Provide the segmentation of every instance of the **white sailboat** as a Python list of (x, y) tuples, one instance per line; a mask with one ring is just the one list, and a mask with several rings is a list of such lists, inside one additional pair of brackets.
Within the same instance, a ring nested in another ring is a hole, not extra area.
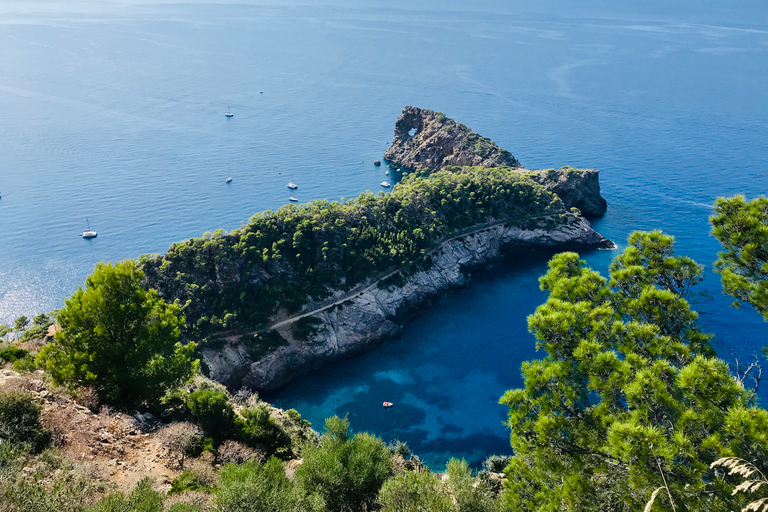
[(84, 238), (94, 238), (97, 236), (97, 232), (91, 229), (89, 221), (87, 217), (86, 218), (88, 227), (86, 231), (85, 231), (80, 235)]

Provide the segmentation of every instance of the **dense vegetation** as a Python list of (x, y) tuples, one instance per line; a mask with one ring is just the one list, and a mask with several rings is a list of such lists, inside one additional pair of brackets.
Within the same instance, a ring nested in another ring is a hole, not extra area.
[(528, 178), (502, 169), (466, 168), (451, 172), (439, 172), (428, 177), (408, 176), (389, 193), (376, 195), (369, 192), (345, 203), (318, 201), (301, 206), (287, 205), (277, 211), (257, 214), (243, 227), (225, 235), (223, 231), (171, 245), (167, 255), (141, 259), (148, 286), (157, 289), (167, 301), (178, 300), (187, 319), (187, 334), (198, 338), (216, 329), (242, 329), (263, 326), (279, 307), (294, 312), (311, 298), (325, 298), (331, 289), (348, 289), (365, 280), (402, 266), (417, 265), (425, 260), (428, 251), (446, 238), (473, 226), (495, 220), (522, 223), (531, 217), (563, 212), (561, 201)]

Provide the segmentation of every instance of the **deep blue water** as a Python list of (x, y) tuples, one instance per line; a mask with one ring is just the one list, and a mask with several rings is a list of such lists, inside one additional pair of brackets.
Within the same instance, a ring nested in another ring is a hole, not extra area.
[[(715, 196), (743, 193), (751, 197), (768, 191), (768, 8), (763, 0), (735, 2), (697, 1), (627, 3), (548, 1), (390, 1), (191, 2), (4, 0), (0, 12), (0, 323), (60, 307), (97, 262), (165, 251), (170, 243), (219, 228), (234, 229), (256, 212), (280, 207), (292, 193), (302, 201), (353, 197), (366, 189), (378, 190), (384, 171), (371, 165), (389, 145), (395, 118), (406, 103), (440, 110), (508, 149), (529, 169), (574, 165), (599, 169), (609, 214), (594, 224), (601, 233), (621, 244), (632, 230), (659, 228), (676, 236), (679, 250), (710, 268), (718, 247), (706, 222)], [(368, 354), (333, 364), (269, 397), (283, 407), (294, 407), (317, 426), (330, 414), (349, 414), (353, 428), (404, 440), (433, 467), (441, 467), (451, 454), (477, 463), (491, 453), (509, 451), (499, 398), (506, 388), (520, 386), (519, 364), (536, 356), (525, 319), (545, 297), (536, 286), (547, 256), (512, 257), (490, 270), (476, 273), (473, 286), (448, 295), (405, 325), (402, 337)], [(713, 297), (696, 303), (705, 327), (716, 334), (720, 353), (748, 355), (767, 342), (768, 329), (753, 312), (729, 310), (710, 271), (702, 288)], [(614, 251), (584, 254), (590, 264), (604, 271)], [(100, 236), (88, 242), (78, 237), (87, 217)], [(295, 194), (284, 187), (289, 179), (301, 185)], [(231, 120), (221, 115), (229, 107), (236, 114)], [(384, 411), (382, 400), (397, 403)]]

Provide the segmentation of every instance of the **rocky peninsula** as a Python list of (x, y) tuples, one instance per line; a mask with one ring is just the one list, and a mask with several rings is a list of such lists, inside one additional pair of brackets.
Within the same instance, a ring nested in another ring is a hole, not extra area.
[[(602, 214), (606, 203), (600, 195), (597, 171), (567, 168), (534, 172), (523, 169), (510, 153), (493, 145), (477, 159), (466, 154), (467, 142), (480, 139), (471, 130), (435, 112), (407, 106), (395, 129), (395, 140), (420, 119), (422, 131), (410, 136), (411, 143), (421, 134), (423, 151), (412, 152), (407, 161), (418, 167), (426, 155), (443, 155), (441, 165), (451, 163), (446, 168), (408, 174), (389, 193), (377, 195), (368, 192), (346, 203), (319, 201), (255, 215), (247, 225), (230, 233), (221, 232), (172, 245), (167, 255), (142, 258), (147, 286), (157, 289), (161, 297), (181, 304), (186, 318), (184, 337), (200, 341), (203, 363), (210, 377), (234, 389), (272, 390), (328, 362), (369, 349), (399, 333), (402, 320), (440, 294), (468, 283), (470, 272), (510, 252), (533, 249), (584, 249), (613, 247), (612, 243), (594, 231), (581, 213)], [(425, 131), (435, 134), (457, 132), (463, 135), (450, 139), (443, 136), (425, 137)], [(435, 152), (431, 140), (442, 139), (444, 154)], [(455, 166), (465, 163), (499, 165), (503, 167)], [(401, 154), (392, 145), (385, 158)]]

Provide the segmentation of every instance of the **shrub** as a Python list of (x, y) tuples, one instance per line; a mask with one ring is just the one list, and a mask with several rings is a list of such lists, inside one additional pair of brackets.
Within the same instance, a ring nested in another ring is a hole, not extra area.
[(126, 496), (121, 493), (114, 493), (109, 495), (94, 506), (88, 509), (87, 512), (121, 512), (125, 511), (138, 512), (163, 512), (163, 496), (158, 492), (153, 489), (153, 482), (151, 478), (147, 477), (138, 482), (131, 494)]
[(270, 456), (278, 451), (283, 452), (290, 450), (291, 441), (289, 436), (279, 427), (271, 416), (270, 411), (270, 407), (265, 404), (259, 404), (252, 408), (245, 409), (241, 412), (242, 418), (237, 420), (238, 432), (238, 438), (244, 443), (252, 447), (264, 447)]
[(219, 510), (225, 510), (229, 512), (255, 512), (268, 511), (272, 512), (293, 511), (296, 500), (293, 485), (286, 475), (283, 461), (271, 457), (263, 466), (252, 462), (241, 465), (227, 465), (220, 471), (219, 482), (214, 490), (215, 502)]
[(511, 457), (506, 455), (490, 455), (483, 463), (483, 469), (490, 472), (497, 473), (502, 473), (511, 460)]
[(86, 407), (93, 412), (97, 412), (99, 409), (100, 403), (97, 391), (91, 387), (82, 387), (77, 389), (75, 396), (75, 401), (80, 405)]
[(227, 395), (223, 392), (211, 390), (200, 390), (190, 394), (187, 400), (187, 406), (194, 416), (196, 420), (206, 434), (217, 440), (221, 440), (227, 437), (232, 430), (234, 425), (234, 410), (228, 399)]
[(34, 371), (38, 369), (38, 368), (35, 362), (35, 359), (32, 355), (28, 354), (23, 357), (13, 362), (13, 366), (14, 370), (20, 373), (29, 373)]
[(382, 440), (368, 433), (359, 433), (350, 438), (349, 420), (333, 417), (326, 420), (326, 432), (322, 435), (318, 446), (306, 446), (302, 452), (304, 463), (297, 468), (296, 477), (297, 485), (305, 496), (320, 495), (324, 501), (328, 510), (332, 512), (338, 511), (371, 509), (375, 504), (378, 492), (385, 480), (392, 474), (391, 455), (389, 449)]
[(38, 450), (46, 445), (50, 439), (50, 434), (40, 425), (40, 415), (41, 407), (34, 403), (29, 393), (13, 390), (2, 390), (0, 394), (0, 439), (15, 444), (28, 443), (33, 450)]
[(0, 351), (0, 361), (8, 363), (12, 363), (29, 355), (29, 352), (14, 346), (10, 346)]
[(405, 512), (418, 511), (441, 512), (450, 512), (455, 511), (451, 498), (446, 491), (445, 486), (440, 482), (435, 474), (428, 472), (417, 472), (405, 471), (384, 483), (379, 494), (379, 499), (383, 506), (382, 512)]
[(267, 460), (267, 454), (262, 450), (254, 448), (233, 440), (225, 440), (219, 447), (217, 451), (217, 457), (220, 462), (226, 464), (243, 464), (253, 459), (260, 464)]
[(193, 424), (185, 422), (177, 422), (164, 427), (157, 432), (157, 436), (161, 444), (168, 452), (167, 456), (171, 462), (176, 461), (180, 467), (184, 467), (185, 459), (189, 456), (200, 451), (204, 444), (203, 434), (199, 427)]

